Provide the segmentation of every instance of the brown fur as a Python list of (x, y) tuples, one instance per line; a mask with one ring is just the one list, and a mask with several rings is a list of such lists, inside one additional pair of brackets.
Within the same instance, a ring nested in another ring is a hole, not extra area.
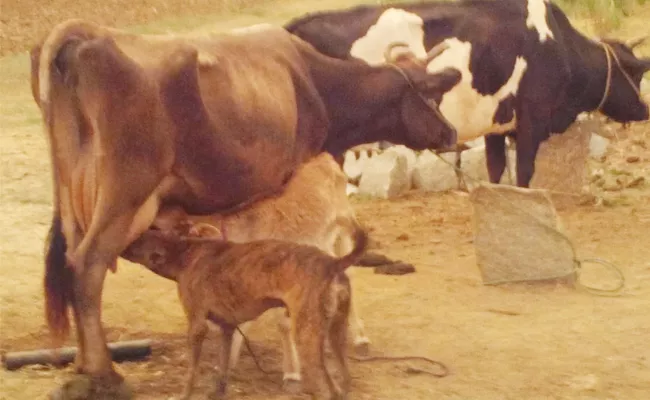
[[(324, 153), (313, 158), (299, 168), (290, 180), (282, 194), (262, 200), (238, 212), (226, 215), (214, 214), (203, 216), (189, 215), (179, 208), (166, 207), (157, 216), (154, 226), (161, 230), (188, 232), (191, 227), (198, 236), (212, 236), (223, 238), (224, 233), (227, 240), (242, 243), (258, 240), (277, 239), (314, 246), (333, 256), (341, 256), (350, 252), (354, 244), (354, 236), (358, 223), (353, 209), (346, 194), (347, 179), (331, 155)], [(284, 376), (285, 385), (295, 385), (300, 379), (299, 361), (295, 356), (295, 346), (288, 334), (286, 327), (289, 323), (284, 319), (279, 319), (279, 326), (283, 336)], [(355, 347), (360, 354), (367, 353), (370, 341), (366, 333), (352, 297), (349, 320)], [(231, 356), (231, 366), (234, 367), (238, 361), (243, 337), (236, 331)], [(332, 291), (348, 289), (339, 287), (336, 279)], [(239, 326), (242, 331), (248, 330), (249, 324)]]
[[(435, 147), (455, 142), (454, 129), (443, 124), (421, 99), (420, 94), (440, 96), (460, 79), (458, 71), (446, 71), (430, 76), (423, 67), (410, 59), (399, 64), (404, 76), (391, 67), (372, 67), (362, 62), (330, 59), (281, 28), (238, 35), (214, 35), (202, 37), (167, 35), (136, 35), (74, 19), (59, 25), (32, 52), (32, 92), (40, 108), (51, 147), (54, 196), (53, 230), (46, 260), (46, 313), (56, 339), (62, 340), (68, 329), (67, 308), (72, 304), (77, 330), (79, 370), (97, 377), (114, 375), (101, 322), (101, 295), (107, 267), (114, 266), (118, 255), (151, 225), (161, 206), (177, 205), (190, 214), (210, 214), (234, 209), (280, 192), (300, 164), (324, 150), (335, 152), (363, 142), (386, 140), (415, 147)], [(68, 280), (64, 285), (52, 284), (61, 279)], [(64, 273), (67, 264), (74, 273)]]
[[(188, 338), (191, 354), (190, 368), (184, 398), (188, 398), (191, 393), (202, 343), (207, 332), (206, 321), (211, 321), (222, 328), (221, 369), (222, 375), (217, 393), (224, 396), (228, 372), (230, 348), (234, 331), (238, 325), (256, 318), (270, 308), (285, 306), (290, 316), (292, 336), (297, 340), (299, 352), (304, 363), (307, 382), (319, 399), (344, 398), (350, 385), (346, 359), (347, 315), (349, 311), (349, 282), (342, 273), (364, 253), (367, 241), (367, 234), (360, 227), (355, 233), (355, 246), (350, 253), (340, 258), (333, 258), (314, 247), (276, 240), (267, 240), (244, 243), (234, 243), (211, 238), (188, 238), (158, 231), (147, 231), (124, 252), (123, 257), (150, 268), (155, 273), (175, 279), (178, 283), (178, 293), (188, 319)], [(323, 353), (326, 337), (330, 342), (345, 380), (340, 388), (332, 379), (325, 366)], [(337, 277), (347, 283), (348, 296), (332, 296), (331, 282)]]

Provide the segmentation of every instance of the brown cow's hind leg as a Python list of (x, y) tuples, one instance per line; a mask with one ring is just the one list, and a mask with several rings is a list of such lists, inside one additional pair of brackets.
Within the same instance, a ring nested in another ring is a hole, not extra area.
[[(117, 257), (126, 246), (148, 228), (152, 222), (158, 209), (158, 201), (153, 196), (131, 215), (123, 215), (109, 223), (102, 232), (97, 235), (93, 246), (87, 254), (85, 268), (74, 269), (74, 297), (72, 306), (77, 330), (78, 353), (76, 357), (77, 371), (88, 376), (81, 376), (66, 384), (55, 393), (53, 398), (60, 399), (72, 398), (79, 399), (128, 399), (132, 397), (129, 389), (121, 377), (113, 368), (101, 321), (101, 299), (104, 281), (108, 268), (116, 263)], [(87, 385), (87, 395), (73, 395), (71, 390), (79, 391), (78, 382), (91, 382)]]
[(78, 400), (86, 399), (99, 400), (127, 400), (133, 397), (131, 390), (120, 375), (113, 368), (101, 321), (101, 299), (103, 285), (107, 270), (108, 262), (92, 264), (85, 269), (75, 272), (73, 289), (74, 293), (73, 306), (75, 321), (77, 326), (79, 350), (76, 358), (78, 375), (50, 394), (50, 399), (61, 400), (73, 399)]

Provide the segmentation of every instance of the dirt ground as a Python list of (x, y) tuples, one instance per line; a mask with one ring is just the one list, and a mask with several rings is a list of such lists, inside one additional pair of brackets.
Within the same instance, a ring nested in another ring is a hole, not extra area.
[[(473, 247), (472, 209), (466, 194), (459, 192), (436, 194), (411, 193), (395, 201), (353, 199), (360, 218), (371, 230), (383, 253), (415, 264), (417, 273), (398, 277), (373, 274), (372, 269), (354, 268), (352, 278), (359, 309), (371, 339), (371, 354), (427, 356), (446, 364), (452, 373), (444, 378), (409, 373), (408, 366), (427, 368), (416, 362), (350, 363), (353, 377), (352, 399), (565, 399), (612, 399), (629, 400), (650, 398), (650, 237), (650, 123), (638, 123), (623, 131), (618, 125), (610, 125), (613, 144), (604, 160), (592, 162), (594, 170), (601, 169), (611, 182), (593, 181), (592, 190), (600, 201), (559, 212), (580, 258), (599, 257), (615, 263), (625, 275), (626, 287), (620, 297), (601, 297), (561, 285), (512, 284), (495, 287), (482, 285)], [(49, 337), (44, 324), (42, 286), (43, 244), (51, 212), (51, 196), (49, 161), (38, 114), (28, 91), (28, 59), (24, 54), (0, 58), (0, 166), (0, 352), (45, 348)], [(180, 393), (187, 365), (184, 336), (185, 323), (173, 284), (136, 265), (121, 260), (117, 274), (108, 276), (104, 298), (103, 318), (110, 341), (149, 338), (154, 341), (152, 356), (145, 361), (118, 364), (141, 399), (167, 399)], [(259, 372), (246, 350), (231, 382), (229, 398), (256, 400), (301, 398), (281, 393), (279, 335), (270, 315), (263, 316), (250, 333), (253, 349), (270, 375)], [(28, 367), (14, 372), (0, 370), (0, 399), (39, 399), (70, 377), (71, 368)], [(306, 1), (238, 15), (228, 20), (213, 20), (222, 27), (267, 19), (279, 22), (310, 9), (324, 8), (322, 2)], [(612, 286), (615, 276), (592, 265), (584, 265), (583, 283), (601, 287)], [(207, 391), (214, 379), (210, 369), (215, 359), (215, 340), (210, 340), (204, 353), (201, 391)], [(620, 35), (647, 33), (647, 10), (626, 22), (629, 28)], [(624, 181), (631, 175), (646, 177), (633, 188), (622, 188), (615, 180)], [(195, 28), (195, 20), (176, 24), (187, 29)], [(340, 6), (350, 2), (337, 1), (328, 4)], [(22, 30), (13, 36), (29, 37)], [(5, 19), (8, 1), (1, 10)]]

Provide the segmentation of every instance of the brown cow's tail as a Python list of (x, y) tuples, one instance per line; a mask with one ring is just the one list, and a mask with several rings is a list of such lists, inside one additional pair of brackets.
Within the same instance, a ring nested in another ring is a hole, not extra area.
[(353, 235), (354, 245), (350, 253), (342, 257), (337, 259), (329, 270), (333, 272), (333, 277), (345, 271), (349, 267), (359, 261), (360, 259), (366, 251), (368, 242), (368, 233), (360, 226), (356, 224), (354, 226), (354, 237)]
[[(54, 340), (54, 345), (58, 347), (62, 344), (69, 333), (70, 324), (68, 314), (68, 307), (72, 301), (72, 288), (73, 278), (72, 271), (67, 268), (65, 256), (67, 245), (62, 230), (61, 216), (59, 212), (59, 185), (57, 151), (56, 147), (58, 142), (55, 137), (51, 104), (53, 81), (64, 82), (68, 73), (66, 59), (61, 56), (67, 44), (74, 40), (79, 41), (92, 35), (97, 30), (93, 24), (79, 20), (70, 20), (55, 26), (40, 45), (32, 49), (32, 92), (41, 110), (47, 136), (50, 140), (50, 147), (52, 167), (55, 209), (48, 237), (46, 241), (44, 286), (46, 319)], [(64, 132), (69, 135), (73, 132)]]
[(73, 282), (73, 274), (72, 270), (66, 267), (66, 242), (62, 230), (61, 218), (59, 214), (55, 213), (46, 242), (44, 287), (45, 293), (45, 303), (46, 319), (54, 340), (55, 347), (59, 347), (68, 336), (70, 324), (68, 314), (68, 306), (72, 303), (73, 290), (72, 286)]

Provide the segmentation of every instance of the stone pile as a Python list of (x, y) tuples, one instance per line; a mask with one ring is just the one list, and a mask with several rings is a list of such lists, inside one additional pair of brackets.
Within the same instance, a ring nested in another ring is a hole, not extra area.
[[(481, 181), (488, 182), (484, 139), (480, 138), (467, 144), (470, 148), (461, 152), (460, 167), (467, 178), (460, 179), (454, 167), (456, 163), (456, 152), (444, 153), (439, 156), (428, 150), (416, 152), (401, 145), (391, 147), (383, 151), (365, 146), (363, 151), (348, 151), (345, 156), (344, 171), (349, 178), (348, 193), (386, 199), (396, 198), (413, 189), (429, 192), (441, 192), (466, 188), (471, 190)], [(530, 187), (540, 188), (577, 194), (584, 192), (588, 185), (588, 175), (587, 166), (589, 156), (596, 159), (603, 158), (611, 141), (599, 134), (601, 126), (600, 121), (582, 115), (566, 132), (560, 135), (553, 135), (541, 145), (536, 161), (536, 173)], [(516, 181), (516, 151), (508, 148), (508, 166), (500, 183), (514, 185)]]

